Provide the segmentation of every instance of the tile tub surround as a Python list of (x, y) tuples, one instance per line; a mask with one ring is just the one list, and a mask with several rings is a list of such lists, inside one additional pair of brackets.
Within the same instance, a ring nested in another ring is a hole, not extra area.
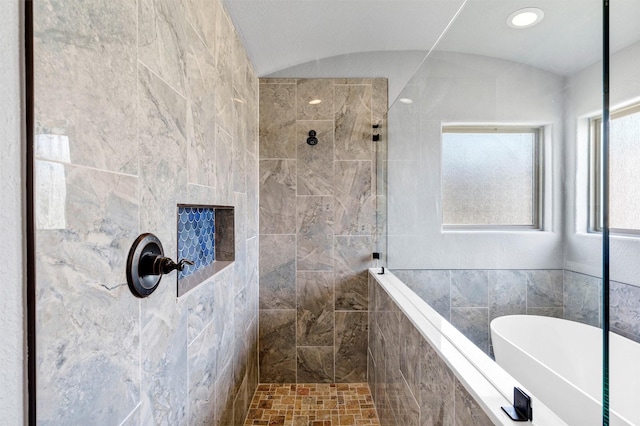
[[(520, 386), (517, 382), (459, 332), (444, 321), (435, 310), (422, 300), (415, 298), (413, 293), (392, 273), (378, 275), (377, 270), (371, 269), (369, 279), (369, 286), (371, 309), (369, 317), (369, 370), (368, 381), (382, 425), (489, 425), (496, 424), (509, 425), (513, 423), (499, 408), (512, 398), (513, 386)], [(536, 415), (533, 424), (554, 425), (565, 424), (532, 395), (536, 403)]]
[[(485, 352), (491, 353), (489, 324), (494, 318), (505, 315), (522, 314), (558, 317), (597, 326), (601, 326), (601, 280), (595, 277), (566, 270), (393, 270), (394, 274), (422, 299), (428, 303), (440, 314)], [(610, 307), (611, 331), (640, 343), (640, 326), (637, 319), (640, 315), (640, 287), (612, 281), (610, 289)]]
[[(372, 266), (372, 254), (375, 246), (377, 181), (375, 177), (377, 142), (372, 142), (372, 135), (384, 131), (387, 100), (387, 81), (383, 79), (261, 79), (260, 84), (259, 172), (260, 182), (260, 381), (264, 383), (329, 383), (362, 382), (366, 380), (368, 310), (367, 269)], [(317, 132), (318, 144), (310, 147), (306, 142), (310, 129)], [(309, 99), (322, 99), (321, 104), (309, 105)], [(381, 125), (373, 130), (373, 123)]]
[[(257, 383), (258, 303), (258, 80), (227, 14), (218, 1), (176, 3), (168, 0), (93, 2), (52, 0), (34, 3), (34, 39), (37, 214), (37, 362), (38, 422), (45, 424), (234, 424), (243, 421)], [(235, 206), (235, 263), (178, 299), (176, 295), (176, 272), (165, 276), (156, 291), (146, 299), (137, 299), (128, 291), (125, 275), (126, 255), (134, 239), (142, 232), (155, 233), (172, 259), (177, 255), (176, 209), (178, 204)]]

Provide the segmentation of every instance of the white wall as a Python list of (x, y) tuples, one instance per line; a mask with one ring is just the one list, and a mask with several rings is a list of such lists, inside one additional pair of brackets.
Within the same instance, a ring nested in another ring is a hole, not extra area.
[[(599, 62), (576, 74), (570, 78), (570, 87), (567, 104), (567, 137), (566, 156), (568, 160), (566, 166), (567, 207), (566, 212), (566, 254), (565, 269), (601, 277), (602, 240), (599, 234), (587, 234), (589, 183), (588, 185), (589, 157), (588, 118), (601, 114), (602, 102), (602, 63)], [(614, 54), (610, 62), (610, 97), (611, 107), (615, 108), (640, 100), (640, 41)], [(640, 286), (640, 239), (627, 237), (612, 236), (610, 242), (611, 280)]]
[(23, 157), (21, 99), (21, 9), (19, 0), (2, 0), (0, 4), (0, 150), (0, 181), (3, 187), (0, 193), (0, 251), (2, 263), (2, 271), (0, 309), (2, 316), (0, 323), (0, 381), (2, 389), (0, 393), (0, 423), (10, 425), (19, 425), (24, 423), (25, 380), (23, 376), (25, 371), (24, 364), (25, 357), (24, 342), (24, 312), (23, 221), (23, 186), (22, 171)]
[[(413, 104), (407, 105), (396, 103), (389, 112), (388, 245), (388, 267), (402, 269), (554, 269), (563, 267), (562, 234), (562, 154), (564, 79), (554, 74), (514, 62), (482, 56), (439, 52), (431, 55), (400, 96), (413, 99)], [(442, 230), (441, 159), (441, 123), (531, 124), (548, 126), (544, 144), (546, 162), (544, 177), (544, 231), (495, 231), (447, 232)]]

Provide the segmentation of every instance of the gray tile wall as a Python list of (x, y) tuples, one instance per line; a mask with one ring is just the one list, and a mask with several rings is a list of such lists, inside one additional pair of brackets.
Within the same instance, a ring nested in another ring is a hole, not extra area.
[(368, 379), (380, 420), (382, 425), (424, 426), (435, 425), (492, 425), (491, 421), (445, 363), (383, 289), (373, 278), (369, 278), (369, 298), (371, 306), (369, 317), (369, 344), (368, 360), (369, 364)]
[[(384, 124), (387, 101), (387, 81), (382, 79), (261, 79), (260, 84), (260, 139), (259, 143), (260, 181), (260, 382), (361, 382), (366, 379), (368, 310), (367, 270), (372, 264), (376, 219), (375, 144), (372, 140), (372, 123)], [(310, 129), (317, 132), (318, 144), (310, 147), (306, 142)], [(309, 101), (316, 98), (323, 100), (319, 105), (309, 105)]]
[[(38, 424), (241, 424), (257, 382), (258, 306), (258, 81), (234, 28), (218, 1), (194, 2), (155, 0), (97, 2), (50, 0), (34, 3), (36, 112), (37, 250), (37, 357)], [(126, 253), (140, 232), (152, 232), (160, 238), (168, 256), (176, 257), (176, 204), (235, 205), (235, 264), (178, 299), (175, 272), (164, 277), (156, 292), (146, 299), (137, 299), (128, 291), (125, 275)]]
[[(572, 320), (600, 327), (602, 322), (601, 305), (601, 280), (595, 277), (566, 270), (393, 270), (395, 275), (453, 325), (485, 352), (491, 354), (489, 323), (495, 318), (505, 315), (521, 314), (550, 316)], [(610, 312), (611, 330), (640, 343), (640, 288), (617, 282), (611, 282), (610, 293)]]

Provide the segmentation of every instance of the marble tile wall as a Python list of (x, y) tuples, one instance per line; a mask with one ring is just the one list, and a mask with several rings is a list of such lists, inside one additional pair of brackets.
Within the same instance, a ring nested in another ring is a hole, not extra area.
[(505, 315), (522, 314), (530, 314), (563, 317), (563, 270), (394, 270), (393, 272), (419, 296), (486, 353), (491, 354), (490, 332), (489, 325), (494, 318)]
[[(36, 161), (37, 251), (37, 424), (242, 424), (258, 379), (258, 106), (259, 82), (227, 14), (218, 1), (128, 0), (108, 1), (45, 0), (34, 3)], [(137, 299), (128, 291), (125, 275), (126, 256), (133, 241), (141, 232), (152, 232), (161, 239), (167, 256), (177, 256), (176, 225), (177, 204), (234, 205), (236, 262), (178, 299), (175, 272), (163, 277), (158, 289), (146, 299)]]
[[(572, 320), (601, 327), (601, 282), (599, 278), (566, 270), (393, 270), (395, 275), (446, 319), (486, 353), (492, 354), (489, 324), (495, 318), (505, 315), (521, 314), (550, 316)], [(610, 312), (611, 330), (630, 339), (640, 342), (640, 288), (617, 282), (611, 282), (610, 293)]]
[(368, 358), (369, 362), (368, 381), (382, 425), (461, 425), (491, 425), (492, 423), (478, 404), (454, 375), (447, 365), (382, 288), (374, 279), (369, 278), (369, 299), (371, 307), (369, 315), (369, 344)]
[[(260, 344), (260, 381), (268, 383), (302, 382), (364, 382), (367, 374), (368, 298), (367, 269), (371, 266), (376, 232), (376, 142), (372, 142), (373, 123), (380, 124), (380, 132), (384, 128), (387, 100), (387, 81), (382, 79), (260, 79), (259, 141), (260, 237)], [(317, 131), (318, 145), (310, 146), (306, 142), (310, 130)], [(323, 102), (312, 106), (308, 101), (318, 98)]]

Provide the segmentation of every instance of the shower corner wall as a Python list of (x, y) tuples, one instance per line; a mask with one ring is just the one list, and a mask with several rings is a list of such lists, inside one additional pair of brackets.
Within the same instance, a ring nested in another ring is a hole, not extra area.
[[(37, 272), (37, 419), (38, 423), (65, 424), (91, 424), (97, 421), (112, 424), (231, 424), (243, 421), (257, 383), (258, 287), (258, 79), (230, 20), (218, 1), (194, 3), (180, 9), (173, 1), (143, 2), (116, 1), (90, 3), (74, 1), (34, 2), (36, 220)], [(135, 238), (144, 231), (157, 234), (170, 258), (177, 254), (177, 204), (235, 206), (235, 263), (178, 299), (175, 271), (163, 277), (157, 290), (146, 299), (137, 299), (128, 291), (125, 277), (126, 255)]]
[[(260, 79), (260, 250), (260, 335), (259, 339), (260, 381), (267, 383), (350, 383), (367, 382), (368, 313), (369, 309), (367, 269), (375, 265), (372, 254), (376, 249), (376, 206), (382, 193), (376, 178), (376, 143), (371, 139), (386, 129), (387, 79)], [(316, 130), (318, 145), (308, 145), (306, 141), (310, 130)], [(321, 103), (309, 104), (312, 99), (320, 99)]]

